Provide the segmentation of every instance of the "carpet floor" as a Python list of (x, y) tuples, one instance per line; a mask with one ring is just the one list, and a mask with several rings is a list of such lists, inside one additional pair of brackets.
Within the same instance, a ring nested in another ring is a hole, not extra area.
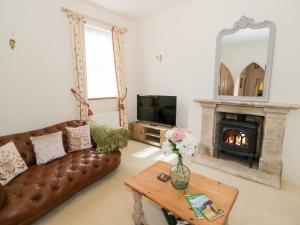
[[(81, 191), (39, 220), (33, 225), (130, 225), (134, 225), (131, 216), (133, 209), (133, 198), (130, 189), (122, 185), (126, 179), (152, 164), (158, 160), (164, 160), (172, 163), (176, 161), (173, 156), (164, 157), (160, 149), (138, 142), (130, 141), (128, 147), (122, 150), (122, 161), (120, 166), (112, 173)], [(294, 186), (288, 183), (283, 183), (281, 191), (276, 189), (256, 183), (215, 170), (192, 162), (188, 157), (183, 161), (192, 171), (222, 182), (235, 187), (239, 189), (239, 195), (230, 215), (228, 223), (231, 225), (300, 225), (300, 219), (299, 208), (300, 204), (300, 187)], [(167, 224), (158, 206), (143, 198), (144, 209), (149, 225), (167, 225)]]

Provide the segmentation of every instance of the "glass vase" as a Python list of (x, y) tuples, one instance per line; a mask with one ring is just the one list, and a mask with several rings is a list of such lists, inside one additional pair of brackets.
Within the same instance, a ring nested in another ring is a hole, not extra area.
[(179, 190), (186, 189), (188, 185), (190, 178), (190, 171), (188, 167), (184, 165), (182, 159), (182, 157), (179, 153), (177, 163), (173, 166), (171, 167), (170, 174), (171, 182), (174, 188)]

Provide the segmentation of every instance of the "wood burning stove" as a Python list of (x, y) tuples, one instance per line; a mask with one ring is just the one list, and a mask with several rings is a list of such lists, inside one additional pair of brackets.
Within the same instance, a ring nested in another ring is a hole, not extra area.
[(220, 152), (228, 153), (235, 156), (248, 158), (249, 162), (249, 167), (252, 168), (252, 163), (255, 158), (257, 143), (257, 139), (258, 125), (253, 122), (247, 122), (239, 120), (231, 120), (225, 119), (220, 122), (220, 130), (219, 137), (217, 141), (217, 157), (220, 158)]

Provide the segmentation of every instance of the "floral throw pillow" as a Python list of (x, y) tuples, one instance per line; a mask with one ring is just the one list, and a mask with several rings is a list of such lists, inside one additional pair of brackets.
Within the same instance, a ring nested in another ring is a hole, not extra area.
[(28, 168), (24, 161), (20, 155), (14, 143), (12, 141), (1, 147), (0, 148), (0, 183), (3, 187), (5, 185), (14, 178), (21, 173), (27, 170)]
[(62, 137), (62, 132), (60, 131), (58, 132), (46, 135), (34, 137), (30, 137), (31, 141), (33, 145), (36, 158), (36, 161), (37, 165), (45, 164), (55, 159), (60, 158), (66, 155), (66, 153), (64, 149)]
[(90, 131), (90, 126), (88, 125), (83, 125), (85, 126), (75, 127), (77, 128), (70, 127), (66, 127), (66, 133), (68, 138), (69, 148), (69, 152), (90, 148), (92, 147)]

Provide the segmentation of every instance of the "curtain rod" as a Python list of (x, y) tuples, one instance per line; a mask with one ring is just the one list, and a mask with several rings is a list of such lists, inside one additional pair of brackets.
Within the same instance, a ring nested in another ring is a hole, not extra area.
[[(128, 33), (128, 29), (124, 28), (125, 27), (120, 27), (117, 25), (110, 23), (106, 21), (101, 20), (96, 18), (90, 17), (90, 16), (79, 13), (77, 14), (81, 14), (84, 17), (89, 19), (97, 21), (105, 25), (107, 25), (111, 27), (117, 27), (122, 31), (126, 33), (127, 31)], [(67, 8), (63, 7), (61, 7), (61, 9), (63, 12), (67, 12), (72, 11), (73, 13), (73, 11)]]

